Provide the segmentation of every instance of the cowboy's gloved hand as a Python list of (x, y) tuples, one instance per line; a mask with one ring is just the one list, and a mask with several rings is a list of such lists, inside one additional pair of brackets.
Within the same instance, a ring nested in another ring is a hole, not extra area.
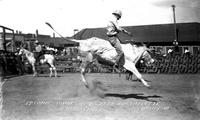
[(127, 34), (132, 37), (133, 37), (132, 33), (131, 32), (127, 32)]
[(128, 30), (127, 32), (126, 30), (122, 28), (122, 32), (126, 33), (127, 34), (128, 34)]

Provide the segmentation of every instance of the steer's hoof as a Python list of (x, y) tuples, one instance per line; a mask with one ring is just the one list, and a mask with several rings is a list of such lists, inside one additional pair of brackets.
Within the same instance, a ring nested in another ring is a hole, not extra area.
[(88, 83), (84, 83), (85, 87), (88, 88), (89, 88), (89, 87)]
[(147, 83), (144, 83), (144, 85), (148, 88), (152, 87)]
[(145, 86), (149, 89), (151, 89), (153, 87), (149, 85)]
[(88, 88), (89, 88), (89, 85), (85, 84), (85, 87)]

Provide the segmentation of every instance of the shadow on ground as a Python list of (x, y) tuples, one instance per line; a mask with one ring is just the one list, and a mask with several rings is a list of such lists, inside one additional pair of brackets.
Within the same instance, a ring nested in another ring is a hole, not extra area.
[(105, 97), (117, 97), (122, 99), (126, 99), (133, 98), (143, 100), (154, 102), (157, 102), (154, 100), (149, 99), (151, 98), (162, 98), (162, 97), (157, 95), (147, 96), (143, 96), (145, 95), (141, 93), (135, 94), (118, 94), (109, 93), (105, 94)]

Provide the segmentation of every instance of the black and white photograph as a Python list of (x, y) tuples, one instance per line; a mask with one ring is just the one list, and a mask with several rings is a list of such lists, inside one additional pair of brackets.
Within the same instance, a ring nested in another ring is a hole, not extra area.
[(0, 106), (0, 120), (200, 120), (200, 0), (0, 0)]

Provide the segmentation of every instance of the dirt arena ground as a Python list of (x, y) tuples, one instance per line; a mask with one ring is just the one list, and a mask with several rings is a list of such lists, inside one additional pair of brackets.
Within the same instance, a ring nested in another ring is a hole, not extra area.
[(120, 78), (118, 74), (105, 74), (95, 73), (87, 74), (87, 78), (89, 81), (91, 89), (87, 89), (81, 82), (79, 73), (59, 74), (59, 78), (50, 78), (43, 74), (38, 77), (33, 77), (29, 75), (11, 78), (6, 81), (3, 87), (3, 95), (4, 99), (3, 106), (3, 120), (200, 120), (200, 75), (197, 74), (177, 75), (149, 74), (143, 74), (144, 78), (153, 86), (150, 89), (145, 87), (139, 82), (135, 80), (131, 81), (126, 81), (124, 73)]

